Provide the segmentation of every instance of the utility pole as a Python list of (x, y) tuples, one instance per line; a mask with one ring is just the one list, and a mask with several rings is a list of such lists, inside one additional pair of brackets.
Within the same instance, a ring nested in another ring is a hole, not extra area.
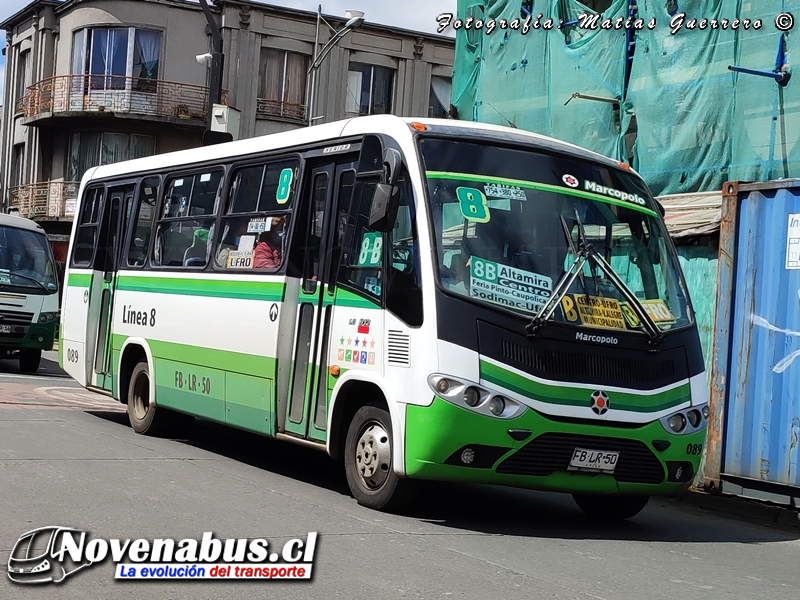
[(213, 109), (215, 104), (221, 104), (222, 94), (222, 80), (224, 61), (222, 32), (220, 26), (211, 10), (207, 0), (198, 0), (205, 16), (212, 36), (213, 46), (210, 62), (210, 80), (208, 92), (207, 117), (207, 127), (203, 137), (203, 144), (208, 145), (228, 141), (233, 138), (228, 134), (222, 134), (210, 131), (213, 117)]

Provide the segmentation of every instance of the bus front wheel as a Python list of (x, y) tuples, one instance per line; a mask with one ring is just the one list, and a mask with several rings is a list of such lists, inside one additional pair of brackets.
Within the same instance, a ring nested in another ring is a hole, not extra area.
[(573, 499), (580, 509), (593, 518), (605, 520), (622, 520), (632, 518), (645, 508), (649, 500), (649, 496), (626, 496), (604, 495), (585, 495), (573, 494)]
[(21, 371), (27, 373), (33, 373), (37, 371), (40, 365), (42, 355), (42, 351), (39, 349), (22, 349), (19, 353), (19, 366)]
[(398, 508), (410, 500), (414, 481), (398, 477), (393, 468), (392, 459), (392, 427), (389, 412), (374, 406), (364, 406), (357, 411), (349, 426), (345, 446), (345, 469), (347, 481), (352, 494), (359, 504), (377, 510), (388, 510)]

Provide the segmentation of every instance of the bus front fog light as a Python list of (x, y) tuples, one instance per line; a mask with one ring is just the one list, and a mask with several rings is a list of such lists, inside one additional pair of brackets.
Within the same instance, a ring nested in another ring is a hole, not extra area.
[(500, 396), (494, 396), (489, 403), (489, 409), (492, 414), (496, 416), (500, 415), (504, 412), (506, 404), (505, 399)]
[(687, 417), (691, 426), (694, 428), (698, 427), (702, 421), (702, 416), (700, 412), (696, 410), (692, 410), (687, 413)]
[(707, 405), (702, 408), (702, 414), (704, 418), (708, 419), (710, 415), (710, 407)]
[(468, 406), (473, 407), (477, 406), (480, 401), (480, 392), (474, 387), (468, 387), (464, 392), (464, 401)]
[(461, 460), (465, 465), (469, 465), (474, 461), (475, 457), (475, 451), (471, 448), (468, 447), (463, 450), (461, 454)]
[(669, 417), (667, 423), (671, 430), (676, 433), (680, 433), (685, 428), (686, 424), (686, 419), (682, 413), (678, 413)]

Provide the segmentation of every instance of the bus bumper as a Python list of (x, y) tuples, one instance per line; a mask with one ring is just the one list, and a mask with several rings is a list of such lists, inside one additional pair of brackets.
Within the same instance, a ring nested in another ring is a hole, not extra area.
[[(406, 445), (405, 468), (407, 477), (426, 479), (475, 482), (572, 493), (611, 494), (677, 495), (689, 487), (697, 474), (705, 441), (705, 429), (685, 436), (667, 432), (658, 420), (635, 428), (618, 427), (601, 424), (568, 423), (550, 420), (530, 408), (514, 419), (499, 419), (480, 415), (436, 398), (431, 406), (406, 405)], [(581, 472), (567, 469), (575, 448), (619, 451), (619, 458), (613, 474)]]
[(40, 349), (46, 351), (52, 350), (54, 343), (55, 333), (57, 322), (53, 321), (43, 324), (38, 323), (30, 325), (27, 332), (23, 338), (14, 338), (0, 334), (0, 353), (16, 351), (22, 349)]

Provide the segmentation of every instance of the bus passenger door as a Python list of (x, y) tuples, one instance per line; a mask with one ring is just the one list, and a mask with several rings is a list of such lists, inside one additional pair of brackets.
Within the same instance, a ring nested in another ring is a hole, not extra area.
[(104, 213), (98, 239), (89, 298), (89, 313), (87, 321), (87, 385), (112, 392), (113, 388), (112, 341), (112, 321), (117, 274), (120, 254), (126, 232), (134, 197), (134, 185), (127, 185), (108, 189), (107, 193)]
[[(308, 173), (294, 234), (292, 252), (301, 259), (294, 261), (301, 267), (296, 326), (294, 332), (293, 367), (289, 383), (288, 396), (284, 409), (278, 411), (279, 431), (302, 438), (322, 442), (326, 439), (324, 418), (327, 405), (327, 363), (330, 327), (334, 296), (328, 289), (328, 282), (333, 280), (330, 274), (338, 257), (338, 237), (333, 234), (338, 225), (339, 206), (342, 202), (342, 194), (336, 191), (343, 189), (343, 182), (354, 179), (355, 159), (350, 158), (313, 166)], [(352, 182), (348, 190), (352, 194)]]

